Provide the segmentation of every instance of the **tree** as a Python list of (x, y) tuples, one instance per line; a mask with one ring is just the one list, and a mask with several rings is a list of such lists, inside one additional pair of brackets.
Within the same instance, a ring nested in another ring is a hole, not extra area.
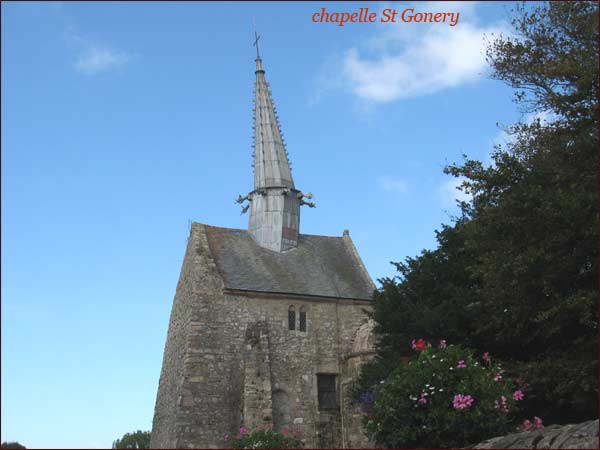
[(465, 178), (464, 189), (473, 194), (473, 201), (463, 207), (466, 252), (478, 256), (468, 271), (480, 281), (478, 308), (489, 320), (477, 321), (475, 336), (480, 346), (488, 348), (509, 362), (514, 370), (528, 381), (532, 395), (529, 409), (537, 409), (555, 421), (571, 421), (597, 417), (597, 398), (598, 200), (598, 164), (597, 141), (598, 115), (598, 4), (589, 2), (549, 3), (535, 8), (518, 7), (513, 23), (518, 35), (514, 38), (497, 38), (488, 49), (488, 59), (494, 70), (494, 77), (507, 82), (516, 89), (516, 99), (525, 111), (541, 114), (548, 119), (517, 124), (508, 130), (512, 137), (507, 149), (497, 148), (493, 154), (494, 165), (486, 168), (478, 161), (469, 160), (446, 168), (447, 173)]
[(402, 353), (414, 336), (451, 339), (479, 351), (489, 351), (503, 359), (514, 376), (528, 385), (528, 400), (524, 405), (526, 414), (542, 416), (546, 422), (563, 423), (597, 417), (598, 194), (597, 190), (598, 156), (597, 151), (598, 5), (591, 2), (555, 2), (516, 7), (513, 37), (496, 37), (486, 53), (495, 77), (516, 88), (516, 102), (525, 111), (538, 116), (506, 129), (511, 138), (507, 146), (494, 148), (492, 165), (486, 168), (480, 161), (465, 159), (464, 163), (447, 166), (444, 172), (465, 179), (461, 188), (472, 195), (472, 201), (461, 203), (462, 215), (437, 234), (438, 248), (397, 264), (399, 278), (382, 280), (382, 288), (375, 298), (374, 316), (381, 338), (376, 362), (366, 367), (360, 384), (363, 390), (377, 378), (382, 379), (396, 366), (393, 358)]
[(26, 449), (26, 447), (18, 442), (17, 441), (7, 442), (6, 441), (1, 444), (1, 448), (4, 449)]
[(128, 433), (124, 434), (122, 438), (114, 441), (112, 447), (114, 449), (145, 449), (150, 448), (150, 439), (151, 435), (150, 431), (143, 431), (139, 430), (132, 433)]

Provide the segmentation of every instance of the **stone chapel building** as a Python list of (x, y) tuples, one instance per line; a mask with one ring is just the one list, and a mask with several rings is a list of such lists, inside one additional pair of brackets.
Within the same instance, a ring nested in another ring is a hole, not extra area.
[(198, 223), (192, 225), (172, 308), (156, 402), (151, 439), (151, 448), (227, 448), (226, 435), (234, 436), (241, 426), (251, 430), (269, 426), (280, 432), (286, 428), (300, 432), (305, 448), (349, 448), (370, 446), (362, 431), (361, 416), (350, 400), (350, 390), (360, 364), (373, 356), (372, 324), (367, 317), (375, 287), (359, 256), (347, 231), (340, 237), (299, 234), (301, 205), (314, 206), (294, 184), (279, 124), (258, 51), (256, 66), (254, 125), (254, 190), (237, 202), (249, 201), (242, 211), (249, 210), (249, 230), (224, 228)]

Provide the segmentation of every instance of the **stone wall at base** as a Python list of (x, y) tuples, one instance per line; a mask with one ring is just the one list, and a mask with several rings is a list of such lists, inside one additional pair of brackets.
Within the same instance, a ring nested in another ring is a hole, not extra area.
[(182, 430), (186, 425), (186, 418), (180, 414), (184, 399), (184, 380), (189, 379), (185, 374), (187, 368), (189, 373), (189, 341), (203, 326), (202, 318), (208, 305), (207, 293), (218, 290), (220, 281), (215, 275), (215, 268), (207, 254), (199, 250), (208, 244), (200, 230), (192, 228), (188, 241), (171, 313), (155, 408), (151, 438), (151, 448), (175, 448)]
[(599, 435), (599, 420), (592, 420), (580, 424), (558, 425), (549, 426), (541, 429), (530, 431), (526, 431), (490, 439), (469, 448), (484, 449), (596, 449), (600, 448)]

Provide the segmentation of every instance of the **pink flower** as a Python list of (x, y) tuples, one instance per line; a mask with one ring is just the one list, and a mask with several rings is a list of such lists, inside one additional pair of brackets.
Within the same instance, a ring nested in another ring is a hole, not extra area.
[(533, 423), (527, 419), (523, 421), (523, 426), (517, 428), (517, 431), (524, 431), (543, 428), (544, 427), (542, 421), (542, 419), (536, 416), (534, 418), (534, 423)]
[(439, 344), (439, 348), (442, 349), (446, 348), (447, 346), (446, 340), (442, 339), (443, 340), (440, 340)]
[(282, 432), (282, 433), (284, 436), (288, 436), (289, 434), (290, 433), (288, 428), (284, 428)]
[(466, 368), (466, 365), (464, 360), (459, 360), (458, 363), (457, 368)]
[(425, 404), (427, 403), (427, 399), (425, 397), (424, 393), (421, 393), (421, 394), (420, 398), (418, 402), (421, 404)]
[(453, 401), (453, 407), (456, 409), (463, 409), (469, 407), (470, 407), (474, 400), (472, 396), (471, 395), (467, 395), (463, 396), (462, 394), (458, 394), (454, 396)]
[(499, 381), (503, 378), (502, 377), (500, 373), (497, 373), (494, 377), (494, 381), (498, 382)]
[(229, 439), (229, 435), (228, 434), (224, 434), (224, 440), (226, 443)]
[(244, 427), (240, 427), (239, 432), (239, 434), (243, 435), (247, 433), (249, 431)]
[(491, 361), (491, 356), (490, 358), (489, 352), (485, 352), (483, 355), (483, 360), (488, 363)]
[(517, 401), (523, 400), (524, 396), (523, 392), (519, 389), (513, 393), (513, 399)]
[(419, 338), (415, 343), (413, 339), (413, 349), (420, 351), (426, 349), (427, 345), (423, 338)]

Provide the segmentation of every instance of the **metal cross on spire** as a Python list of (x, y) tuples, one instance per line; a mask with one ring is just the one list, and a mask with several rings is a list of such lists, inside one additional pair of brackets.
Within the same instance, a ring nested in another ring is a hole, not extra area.
[(259, 53), (259, 49), (258, 42), (260, 38), (261, 37), (257, 34), (255, 20), (253, 17), (253, 25), (255, 37), (255, 40), (253, 45), (256, 46), (257, 58), (258, 59), (260, 59)]

